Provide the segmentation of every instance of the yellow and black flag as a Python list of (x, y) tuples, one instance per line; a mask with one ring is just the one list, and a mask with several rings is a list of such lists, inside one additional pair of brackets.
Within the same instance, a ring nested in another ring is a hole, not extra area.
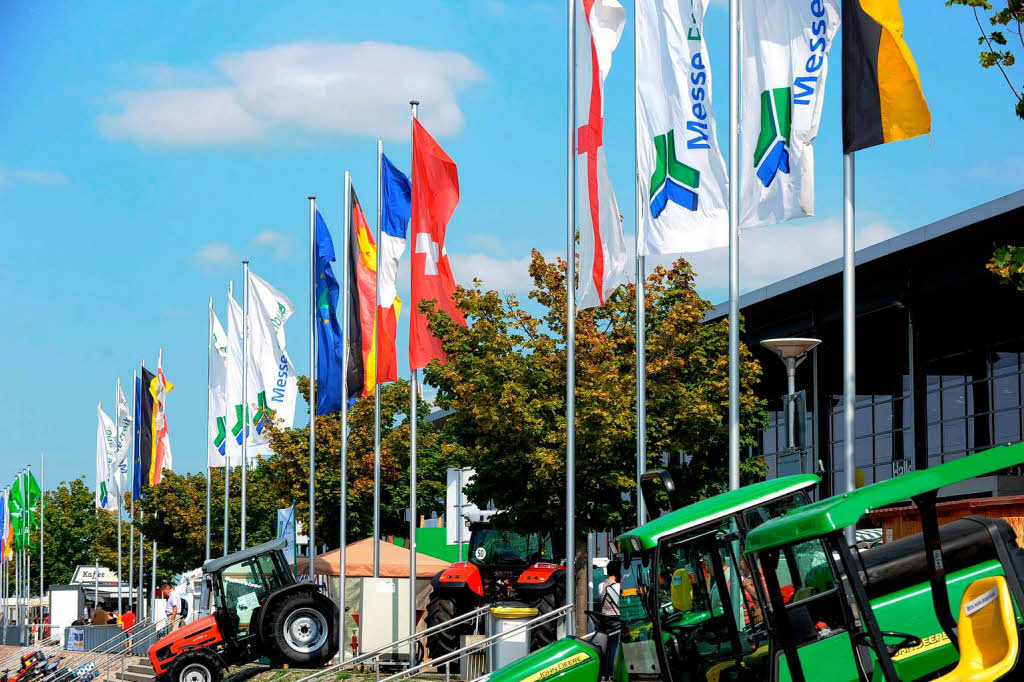
[(872, 146), (914, 137), (930, 132), (931, 118), (923, 93), (917, 66), (903, 37), (903, 23), (898, 0), (843, 0), (843, 134), (844, 152), (849, 153)]

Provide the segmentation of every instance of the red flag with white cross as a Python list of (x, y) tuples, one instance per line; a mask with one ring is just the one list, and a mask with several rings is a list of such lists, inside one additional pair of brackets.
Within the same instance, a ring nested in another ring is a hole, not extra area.
[(446, 227), (459, 201), (459, 185), (457, 168), (454, 162), (421, 125), (418, 120), (413, 120), (413, 151), (411, 200), (412, 266), (411, 287), (412, 309), (410, 317), (410, 367), (414, 370), (424, 368), (433, 358), (444, 362), (446, 358), (439, 340), (429, 331), (427, 316), (419, 311), (419, 303), (423, 300), (437, 300), (437, 308), (448, 313), (455, 323), (466, 327), (465, 317), (452, 300), (455, 284), (445, 246)]

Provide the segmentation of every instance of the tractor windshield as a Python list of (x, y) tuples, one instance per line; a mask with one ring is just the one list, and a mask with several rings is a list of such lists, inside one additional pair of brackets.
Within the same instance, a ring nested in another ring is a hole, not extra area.
[(483, 529), (474, 529), (471, 536), (470, 556), (479, 564), (494, 565), (517, 565), (534, 563), (540, 561), (554, 561), (550, 535), (530, 534), (520, 534), (509, 530), (485, 528)]

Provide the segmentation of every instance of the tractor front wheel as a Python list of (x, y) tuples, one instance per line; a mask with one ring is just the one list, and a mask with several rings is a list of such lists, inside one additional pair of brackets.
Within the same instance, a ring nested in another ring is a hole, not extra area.
[(202, 649), (185, 652), (175, 661), (169, 673), (168, 682), (222, 682), (222, 671), (220, 662), (215, 655)]
[[(555, 583), (553, 587), (542, 595), (534, 605), (538, 610), (538, 616), (542, 616), (559, 608), (565, 604), (566, 592), (564, 578)], [(542, 648), (557, 640), (557, 626), (560, 619), (551, 619), (533, 629), (531, 635), (531, 651)]]
[(267, 615), (266, 642), (272, 648), (271, 657), (294, 666), (305, 667), (318, 667), (333, 658), (337, 652), (338, 637), (330, 603), (322, 596), (311, 591), (289, 594)]
[[(440, 631), (427, 637), (427, 648), (430, 659), (436, 659), (460, 648), (460, 635), (473, 633), (473, 621), (469, 621)], [(460, 608), (457, 601), (448, 597), (441, 597), (434, 591), (428, 601), (425, 618), (425, 623), (428, 628), (446, 623), (467, 611)], [(459, 673), (459, 659), (457, 658), (446, 664), (441, 664), (438, 668), (444, 668), (453, 673)]]

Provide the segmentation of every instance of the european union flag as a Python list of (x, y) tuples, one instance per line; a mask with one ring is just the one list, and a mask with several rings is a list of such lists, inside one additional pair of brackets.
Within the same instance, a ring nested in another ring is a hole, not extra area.
[(315, 232), (317, 251), (316, 273), (317, 327), (317, 340), (318, 344), (316, 385), (317, 389), (316, 414), (325, 414), (341, 411), (342, 402), (343, 342), (342, 331), (337, 318), (337, 309), (339, 297), (339, 285), (330, 264), (335, 261), (334, 246), (326, 224), (318, 210), (315, 217)]

